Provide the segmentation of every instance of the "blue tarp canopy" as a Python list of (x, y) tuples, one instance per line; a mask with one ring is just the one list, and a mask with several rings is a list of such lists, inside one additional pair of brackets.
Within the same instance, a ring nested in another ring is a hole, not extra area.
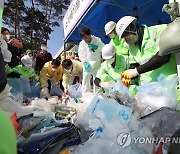
[(138, 20), (137, 22), (141, 24), (145, 24), (149, 26), (166, 23), (170, 23), (170, 16), (166, 13), (161, 11), (164, 4), (168, 4), (170, 2), (167, 0), (94, 0), (94, 1), (89, 8), (89, 10), (85, 16), (79, 20), (79, 23), (73, 28), (69, 34), (65, 39), (65, 42), (71, 42), (77, 43), (81, 41), (81, 39), (79, 35), (80, 29), (85, 26), (89, 27), (91, 29), (91, 33), (96, 36), (100, 38), (101, 38), (104, 43), (108, 43), (110, 41), (108, 37), (105, 37), (104, 27), (107, 22), (109, 21), (113, 21), (117, 22), (120, 18), (124, 16), (129, 15), (136, 17)]

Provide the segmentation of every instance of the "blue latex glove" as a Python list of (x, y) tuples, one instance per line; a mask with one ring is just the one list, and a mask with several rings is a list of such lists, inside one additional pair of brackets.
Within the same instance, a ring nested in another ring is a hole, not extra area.
[(88, 62), (84, 62), (83, 64), (84, 66), (85, 72), (89, 73), (91, 71), (91, 67), (89, 63)]
[(89, 44), (88, 46), (90, 50), (93, 50), (94, 48), (94, 50), (98, 49), (98, 46), (94, 44)]

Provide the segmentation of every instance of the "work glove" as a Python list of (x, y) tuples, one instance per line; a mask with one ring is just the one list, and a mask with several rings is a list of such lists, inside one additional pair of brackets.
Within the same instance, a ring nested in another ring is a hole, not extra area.
[(108, 89), (109, 87), (112, 83), (113, 82), (101, 82), (99, 85), (103, 88)]
[(45, 88), (42, 89), (40, 93), (40, 96), (43, 98), (48, 98), (50, 95), (48, 90), (49, 89), (45, 87)]
[(91, 67), (89, 63), (88, 62), (84, 62), (83, 64), (85, 72), (89, 73), (91, 71)]
[(94, 50), (98, 49), (98, 46), (94, 44), (89, 44), (88, 46), (90, 50)]
[(139, 73), (138, 72), (136, 68), (132, 69), (129, 69), (123, 72), (121, 76), (121, 78), (123, 85), (127, 86), (128, 87), (130, 85), (131, 79), (132, 78), (136, 77)]
[(123, 72), (121, 76), (121, 78), (130, 79), (135, 77), (139, 74), (136, 68), (132, 69), (129, 69)]
[(123, 85), (127, 87), (130, 85), (131, 79), (127, 79), (123, 78), (121, 80)]

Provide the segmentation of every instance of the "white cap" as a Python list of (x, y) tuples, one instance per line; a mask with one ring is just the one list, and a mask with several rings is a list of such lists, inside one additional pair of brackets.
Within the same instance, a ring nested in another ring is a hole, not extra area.
[(12, 55), (10, 51), (9, 52), (8, 47), (6, 42), (1, 36), (0, 39), (0, 45), (1, 51), (3, 55), (5, 63), (6, 62), (11, 62)]
[(107, 36), (108, 35), (111, 33), (114, 28), (115, 30), (116, 24), (114, 21), (110, 21), (105, 25), (104, 29)]
[(116, 32), (119, 37), (120, 39), (122, 35), (125, 30), (132, 22), (136, 20), (136, 18), (131, 16), (125, 16), (121, 18), (118, 22), (116, 26)]
[(102, 49), (102, 58), (104, 59), (108, 59), (112, 58), (115, 54), (116, 49), (115, 48), (112, 44), (108, 44), (104, 45), (104, 47)]
[(32, 66), (32, 60), (28, 55), (24, 55), (21, 59), (21, 61), (26, 67), (31, 68)]

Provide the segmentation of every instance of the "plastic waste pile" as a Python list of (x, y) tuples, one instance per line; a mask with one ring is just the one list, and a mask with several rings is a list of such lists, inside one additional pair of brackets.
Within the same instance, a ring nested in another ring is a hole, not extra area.
[[(162, 77), (156, 82), (150, 83), (138, 87), (138, 92), (135, 97), (130, 94), (127, 87), (123, 86), (120, 80), (113, 84), (109, 88), (109, 93), (100, 93), (99, 95), (95, 95), (92, 93), (82, 94), (81, 90), (81, 85), (73, 85), (70, 89), (70, 94), (63, 93), (54, 89), (53, 95), (57, 92), (61, 95), (55, 96), (51, 96), (47, 99), (34, 97), (27, 102), (24, 102), (23, 94), (14, 89), (7, 88), (7, 90), (0, 94), (0, 107), (9, 114), (13, 123), (17, 137), (18, 153), (22, 153), (35, 154), (40, 153), (79, 154), (83, 153), (110, 154), (108, 153), (117, 154), (150, 154), (154, 153), (159, 145), (159, 143), (144, 143), (140, 142), (139, 138), (151, 138), (156, 137), (160, 138), (170, 137), (179, 129), (180, 123), (180, 116), (174, 110), (177, 104), (177, 97), (175, 89), (176, 78), (168, 80)], [(169, 144), (164, 144), (163, 148), (166, 152), (169, 148)]]

